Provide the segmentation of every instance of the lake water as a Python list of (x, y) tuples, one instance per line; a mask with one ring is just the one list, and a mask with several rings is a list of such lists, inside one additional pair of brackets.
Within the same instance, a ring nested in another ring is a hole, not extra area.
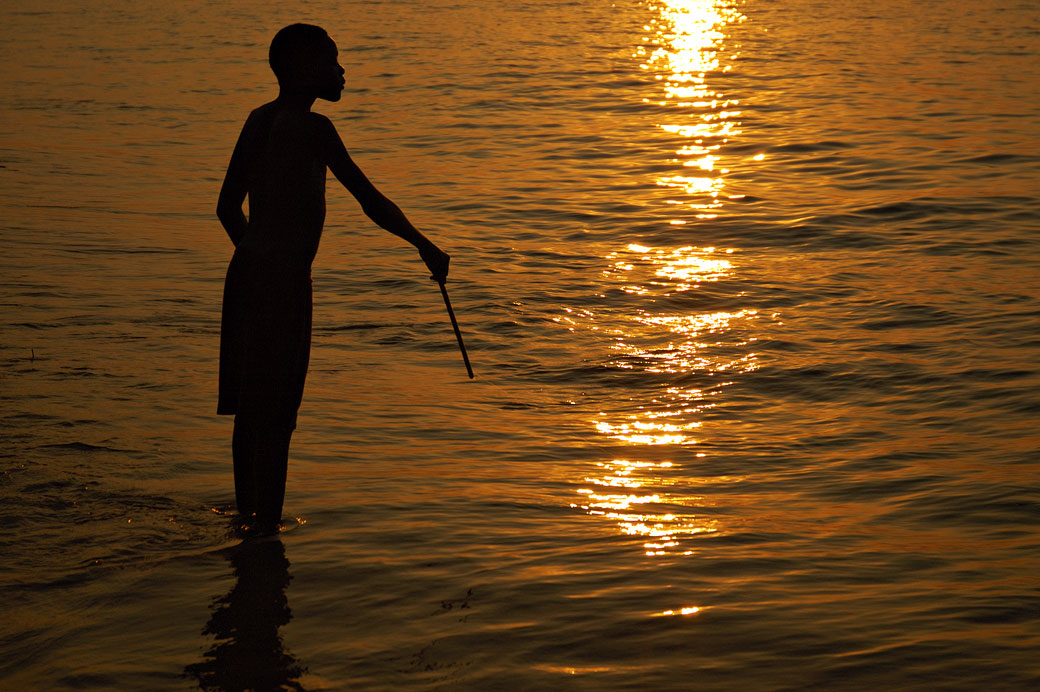
[[(284, 3), (70, 1), (59, 4), (7, 3), (0, 12), (0, 355), (1, 687), (6, 690), (1024, 690), (1040, 688), (1040, 11), (1032, 0), (624, 1), (343, 0), (287, 9)], [(359, 166), (454, 258), (450, 291), (478, 378), (468, 381), (438, 292), (411, 248), (372, 225), (333, 179), (324, 239), (314, 267), (315, 326), (311, 368), (290, 459), (285, 530), (277, 540), (241, 543), (232, 533), (231, 419), (215, 416), (220, 296), (231, 247), (213, 214), (222, 173), (245, 114), (275, 94), (265, 52), (276, 29), (299, 19), (324, 25), (338, 42), (349, 85), (342, 102), (315, 104), (335, 122)]]

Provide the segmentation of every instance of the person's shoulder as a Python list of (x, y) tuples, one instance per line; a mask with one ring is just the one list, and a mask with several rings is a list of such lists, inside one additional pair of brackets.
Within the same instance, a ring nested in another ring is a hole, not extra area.
[(308, 114), (309, 122), (315, 127), (324, 131), (333, 130), (335, 129), (333, 124), (328, 117), (320, 113), (310, 111)]
[(255, 108), (251, 111), (247, 119), (248, 120), (264, 119), (273, 116), (277, 110), (277, 104), (275, 101), (271, 101)]
[(255, 108), (251, 111), (246, 118), (244, 125), (244, 129), (253, 129), (270, 120), (273, 113), (273, 103), (268, 103)]
[(307, 115), (307, 121), (309, 126), (312, 130), (321, 140), (327, 144), (329, 138), (338, 138), (338, 134), (335, 127), (330, 119), (322, 114), (311, 111)]

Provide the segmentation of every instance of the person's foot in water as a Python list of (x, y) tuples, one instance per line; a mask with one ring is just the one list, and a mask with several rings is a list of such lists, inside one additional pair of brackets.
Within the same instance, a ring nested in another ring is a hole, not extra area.
[(255, 513), (248, 516), (240, 514), (235, 518), (234, 529), (236, 536), (243, 538), (274, 535), (280, 532), (282, 527), (280, 521), (271, 519), (259, 518)]

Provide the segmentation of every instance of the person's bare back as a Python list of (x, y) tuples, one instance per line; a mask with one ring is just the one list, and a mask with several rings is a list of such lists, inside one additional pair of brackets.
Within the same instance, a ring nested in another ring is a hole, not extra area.
[(249, 209), (249, 231), (242, 239), (243, 249), (266, 254), (273, 253), (309, 263), (316, 253), (325, 218), (325, 192), (327, 163), (321, 149), (321, 116), (308, 111), (302, 112), (275, 101), (255, 109), (247, 119), (234, 155), (232, 165), (241, 165), (246, 185)]

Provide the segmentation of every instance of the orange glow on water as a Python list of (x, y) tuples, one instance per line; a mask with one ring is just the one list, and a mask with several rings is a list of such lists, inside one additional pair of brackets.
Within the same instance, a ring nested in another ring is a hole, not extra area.
[[(715, 248), (698, 249), (691, 246), (685, 246), (671, 250), (655, 249), (630, 243), (625, 250), (608, 255), (607, 259), (615, 261), (605, 273), (633, 270), (632, 255), (637, 255), (642, 262), (655, 264), (655, 276), (669, 281), (659, 282), (659, 285), (670, 286), (672, 291), (686, 291), (696, 287), (702, 282), (717, 281), (727, 275), (732, 266), (729, 260), (715, 257)], [(625, 287), (626, 292), (646, 292), (635, 286)], [(727, 250), (726, 254), (731, 254), (734, 250)]]
[[(680, 544), (682, 538), (700, 534), (712, 533), (717, 530), (714, 521), (686, 514), (681, 508), (691, 507), (704, 498), (677, 496), (663, 490), (670, 484), (663, 475), (673, 468), (671, 461), (659, 463), (617, 459), (597, 464), (602, 474), (585, 478), (585, 482), (597, 487), (580, 489), (581, 501), (573, 505), (582, 509), (591, 515), (614, 521), (622, 534), (643, 538), (644, 553), (650, 557), (676, 553), (688, 555), (694, 551), (685, 549)], [(645, 491), (648, 486), (663, 488), (658, 491)], [(675, 511), (664, 510), (664, 506), (675, 507)]]
[[(632, 448), (632, 458), (598, 463), (599, 473), (584, 477), (584, 485), (578, 490), (581, 500), (573, 505), (590, 514), (613, 521), (622, 534), (642, 538), (645, 557), (692, 556), (691, 537), (719, 532), (718, 522), (699, 513), (696, 509), (710, 503), (706, 498), (673, 493), (671, 475), (682, 463), (638, 459), (640, 449), (654, 447), (687, 450), (700, 442), (695, 435), (703, 427), (703, 413), (715, 405), (711, 400), (733, 382), (731, 378), (758, 368), (757, 355), (746, 348), (735, 354), (732, 347), (749, 347), (756, 337), (735, 340), (733, 334), (739, 326), (745, 333), (759, 315), (752, 309), (680, 313), (639, 309), (605, 330), (613, 334), (614, 368), (651, 373), (697, 373), (720, 379), (710, 388), (668, 387), (654, 401), (640, 405), (629, 411), (602, 412), (590, 422), (598, 433)], [(605, 257), (609, 264), (604, 273), (608, 279), (623, 279), (622, 291), (641, 296), (669, 296), (693, 292), (705, 285), (734, 278), (738, 268), (734, 260), (737, 251), (687, 246), (671, 249), (632, 244)], [(571, 325), (571, 329), (601, 320), (593, 311), (570, 309), (560, 321)], [(692, 461), (705, 455), (684, 453), (681, 458)], [(726, 341), (729, 349), (717, 348)]]
[[(738, 269), (734, 259), (738, 250), (684, 245), (673, 247), (631, 243), (606, 255), (605, 281), (644, 301), (620, 320), (573, 308), (557, 320), (573, 330), (583, 325), (613, 335), (611, 368), (656, 374), (700, 374), (720, 377), (712, 387), (669, 387), (653, 400), (626, 410), (603, 411), (590, 422), (598, 433), (632, 449), (631, 458), (598, 463), (598, 473), (585, 477), (577, 508), (612, 521), (622, 534), (642, 538), (645, 556), (692, 555), (689, 538), (719, 531), (718, 523), (696, 511), (709, 502), (706, 498), (675, 493), (671, 476), (684, 462), (640, 460), (640, 449), (675, 449), (680, 459), (699, 460), (705, 454), (686, 452), (697, 445), (705, 411), (714, 405), (710, 400), (732, 381), (729, 377), (758, 368), (756, 355), (738, 347), (746, 347), (755, 337), (734, 341), (732, 333), (757, 319), (755, 309), (695, 312), (658, 306), (659, 301), (693, 293), (709, 284), (734, 279)], [(681, 170), (656, 176), (655, 185), (673, 190), (664, 221), (682, 233), (688, 224), (717, 217), (728, 171), (721, 147), (740, 133), (738, 104), (712, 85), (712, 75), (730, 70), (724, 62), (737, 56), (723, 53), (727, 25), (745, 20), (739, 12), (712, 0), (667, 0), (656, 7), (657, 16), (643, 28), (647, 33), (635, 55), (660, 84), (660, 98), (643, 100), (663, 107), (656, 129), (682, 139), (669, 163)], [(692, 614), (700, 609), (692, 606), (655, 615)], [(716, 348), (724, 340), (730, 348)]]
[[(236, 640), (245, 666), (220, 666), (233, 676), (298, 663), (306, 689), (423, 687), (551, 689), (683, 689), (700, 684), (747, 690), (840, 684), (896, 690), (909, 679), (981, 685), (1036, 676), (1023, 651), (1040, 643), (1035, 625), (1037, 448), (1036, 223), (1035, 53), (1026, 3), (891, 3), (884, 5), (653, 0), (647, 3), (352, 3), (298, 9), (284, 5), (83, 3), (7, 7), (8, 80), (0, 89), (5, 316), (0, 358), (9, 525), (6, 584), (11, 590), (12, 689), (53, 689), (76, 679), (120, 689), (186, 684), (178, 669)], [(298, 19), (326, 25), (340, 44), (350, 85), (340, 104), (319, 103), (368, 177), (454, 257), (451, 292), (478, 379), (467, 382), (440, 296), (412, 249), (373, 225), (353, 197), (329, 176), (325, 238), (316, 264), (312, 365), (290, 459), (284, 565), (239, 582), (228, 562), (233, 497), (230, 420), (214, 417), (222, 277), (232, 250), (212, 212), (222, 173), (245, 115), (276, 93), (265, 50), (276, 27)], [(216, 642), (206, 610), (245, 615), (246, 630)], [(271, 654), (258, 657), (253, 634), (265, 638)]]
[(656, 181), (659, 186), (681, 190), (693, 198), (684, 204), (698, 212), (694, 218), (715, 218), (714, 210), (722, 206), (719, 198), (725, 186), (724, 175), (730, 171), (719, 164), (722, 158), (718, 153), (721, 146), (740, 133), (738, 100), (728, 98), (710, 83), (711, 73), (728, 72), (732, 66), (723, 64), (724, 58), (734, 60), (740, 53), (723, 55), (726, 26), (746, 20), (739, 11), (715, 0), (666, 0), (657, 8), (659, 16), (643, 28), (649, 33), (635, 55), (643, 61), (640, 67), (644, 70), (656, 72), (655, 80), (662, 82), (662, 95), (657, 104), (666, 108), (679, 108), (693, 113), (683, 113), (681, 122), (659, 122), (657, 127), (686, 140), (675, 153), (678, 158), (672, 160), (691, 170), (688, 174), (661, 176)]
[(654, 613), (655, 616), (665, 616), (688, 615), (699, 613), (702, 609), (702, 608), (695, 606), (687, 606), (681, 608), (677, 611), (675, 610), (666, 610), (658, 613)]

